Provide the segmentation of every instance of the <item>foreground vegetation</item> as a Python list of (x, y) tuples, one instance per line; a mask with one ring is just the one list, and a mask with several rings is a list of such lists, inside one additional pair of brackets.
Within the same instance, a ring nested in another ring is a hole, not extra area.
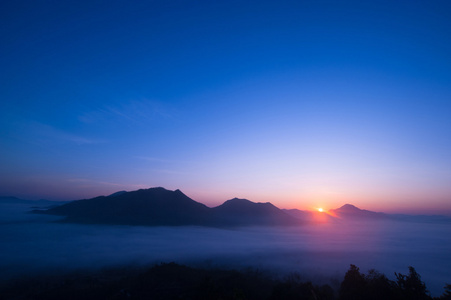
[(242, 271), (194, 268), (172, 263), (157, 265), (147, 269), (112, 269), (95, 272), (73, 273), (62, 276), (45, 276), (38, 278), (23, 278), (5, 281), (0, 288), (0, 299), (181, 299), (306, 299), (327, 300), (331, 299), (348, 300), (361, 299), (438, 300), (451, 299), (451, 285), (446, 285), (444, 294), (439, 297), (431, 298), (425, 285), (414, 268), (410, 266), (408, 275), (395, 273), (396, 281), (389, 280), (385, 275), (373, 270), (366, 274), (362, 274), (356, 266), (351, 265), (338, 289), (334, 290), (328, 285), (315, 285), (310, 282), (303, 282), (298, 274), (293, 274), (281, 280), (272, 278), (266, 274), (255, 270)]

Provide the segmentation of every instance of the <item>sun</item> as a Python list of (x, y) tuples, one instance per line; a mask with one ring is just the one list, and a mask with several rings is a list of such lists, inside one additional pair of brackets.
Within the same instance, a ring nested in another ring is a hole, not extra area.
[(323, 212), (324, 211), (323, 208), (318, 208), (319, 213), (320, 212)]

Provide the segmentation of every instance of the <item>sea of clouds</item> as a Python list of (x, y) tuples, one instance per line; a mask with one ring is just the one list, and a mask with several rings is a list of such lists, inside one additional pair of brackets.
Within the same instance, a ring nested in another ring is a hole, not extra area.
[(356, 264), (365, 274), (371, 267), (385, 274), (390, 279), (394, 279), (394, 272), (408, 274), (408, 266), (413, 266), (422, 277), (433, 296), (442, 294), (445, 283), (451, 283), (451, 223), (383, 221), (358, 221), (327, 224), (304, 225), (297, 227), (253, 227), (226, 229), (199, 227), (155, 227), (88, 225), (57, 223), (59, 217), (31, 214), (29, 205), (0, 204), (0, 278), (56, 272), (120, 266), (141, 266), (164, 262), (175, 262), (194, 266), (244, 269), (250, 267), (265, 271), (276, 276), (283, 276), (297, 271), (303, 279), (321, 283), (327, 283), (336, 287), (351, 264)]

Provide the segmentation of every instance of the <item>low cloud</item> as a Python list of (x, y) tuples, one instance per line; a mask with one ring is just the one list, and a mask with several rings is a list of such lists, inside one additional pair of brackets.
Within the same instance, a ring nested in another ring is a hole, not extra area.
[(389, 222), (308, 225), (292, 228), (251, 227), (231, 230), (201, 227), (156, 227), (87, 225), (52, 223), (54, 217), (26, 214), (28, 207), (23, 207), (10, 210), (9, 214), (3, 207), (0, 218), (8, 217), (8, 222), (0, 225), (2, 244), (0, 251), (0, 277), (5, 278), (20, 275), (126, 265), (145, 265), (172, 261), (195, 266), (233, 268), (253, 267), (281, 276), (293, 272), (299, 272), (304, 279), (324, 283), (330, 283), (341, 279), (351, 263), (357, 265), (364, 273), (373, 267), (386, 274), (390, 279), (394, 279), (394, 272), (407, 273), (410, 265), (414, 266), (434, 296), (442, 293), (445, 282), (451, 282), (450, 273), (451, 263), (448, 257), (451, 250), (449, 240), (451, 229), (448, 224)]

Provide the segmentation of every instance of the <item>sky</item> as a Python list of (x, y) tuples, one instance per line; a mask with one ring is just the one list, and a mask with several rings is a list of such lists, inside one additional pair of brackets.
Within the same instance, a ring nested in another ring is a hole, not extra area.
[(330, 209), (349, 203), (365, 209), (388, 212), (451, 214), (451, 3), (446, 1), (305, 1), (2, 1), (0, 8), (0, 196), (15, 196), (27, 199), (71, 200), (158, 186), (180, 190), (197, 201), (213, 207), (235, 196), (258, 202), (270, 202), (281, 208), (313, 209), (319, 207)]

